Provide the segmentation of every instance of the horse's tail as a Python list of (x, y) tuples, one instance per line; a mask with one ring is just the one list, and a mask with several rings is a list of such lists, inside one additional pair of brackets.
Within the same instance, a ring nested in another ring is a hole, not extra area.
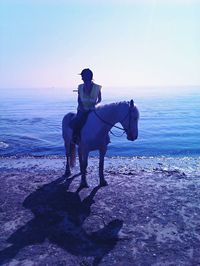
[(72, 132), (72, 130), (69, 125), (70, 123), (70, 122), (75, 115), (74, 113), (67, 113), (69, 114), (65, 115), (62, 121), (62, 135), (65, 141), (66, 139), (69, 140), (70, 140), (70, 132)]
[(70, 167), (72, 167), (72, 169), (75, 165), (76, 161), (76, 148), (75, 144), (71, 142), (70, 145), (70, 160), (69, 164), (70, 162)]

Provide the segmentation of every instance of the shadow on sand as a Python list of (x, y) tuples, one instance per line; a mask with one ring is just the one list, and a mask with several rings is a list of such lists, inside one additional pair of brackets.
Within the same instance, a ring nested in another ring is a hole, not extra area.
[(0, 251), (0, 264), (8, 262), (17, 255), (18, 252), (26, 246), (39, 244), (43, 243), (46, 239), (62, 248), (68, 252), (76, 256), (94, 257), (92, 265), (98, 265), (102, 259), (108, 252), (114, 248), (118, 240), (118, 231), (122, 228), (123, 222), (117, 219), (113, 220), (101, 229), (91, 233), (87, 233), (82, 226), (86, 218), (90, 216), (91, 211), (91, 207), (94, 202), (94, 196), (100, 188), (99, 186), (95, 187), (87, 197), (82, 200), (79, 195), (81, 188), (80, 188), (75, 192), (68, 191), (69, 186), (75, 176), (64, 181), (62, 177), (46, 185), (32, 193), (24, 200), (23, 205), (26, 208), (31, 210), (35, 217), (11, 235), (6, 241), (12, 244), (12, 245)]

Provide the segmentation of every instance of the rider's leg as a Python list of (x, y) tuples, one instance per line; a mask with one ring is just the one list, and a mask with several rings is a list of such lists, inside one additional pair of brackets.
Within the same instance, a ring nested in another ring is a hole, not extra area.
[(80, 136), (81, 130), (85, 123), (86, 123), (89, 112), (85, 112), (79, 111), (78, 112), (74, 120), (73, 127), (73, 138), (74, 142), (78, 142), (76, 141), (80, 140)]

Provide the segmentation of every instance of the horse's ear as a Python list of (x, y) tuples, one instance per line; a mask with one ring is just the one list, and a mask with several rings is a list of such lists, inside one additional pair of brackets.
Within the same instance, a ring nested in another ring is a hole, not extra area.
[(134, 107), (134, 102), (132, 98), (130, 102), (130, 107)]

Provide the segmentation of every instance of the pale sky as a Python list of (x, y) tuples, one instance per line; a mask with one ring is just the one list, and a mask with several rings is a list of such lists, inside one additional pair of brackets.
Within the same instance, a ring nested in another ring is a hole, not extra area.
[(200, 85), (200, 1), (189, 1), (145, 0), (91, 1), (75, 1), (60, 0), (30, 1), (0, 0), (0, 88), (69, 87), (75, 88), (80, 81), (80, 76), (76, 75), (84, 68), (91, 68), (94, 73), (95, 82), (108, 86), (159, 86), (182, 85)]

